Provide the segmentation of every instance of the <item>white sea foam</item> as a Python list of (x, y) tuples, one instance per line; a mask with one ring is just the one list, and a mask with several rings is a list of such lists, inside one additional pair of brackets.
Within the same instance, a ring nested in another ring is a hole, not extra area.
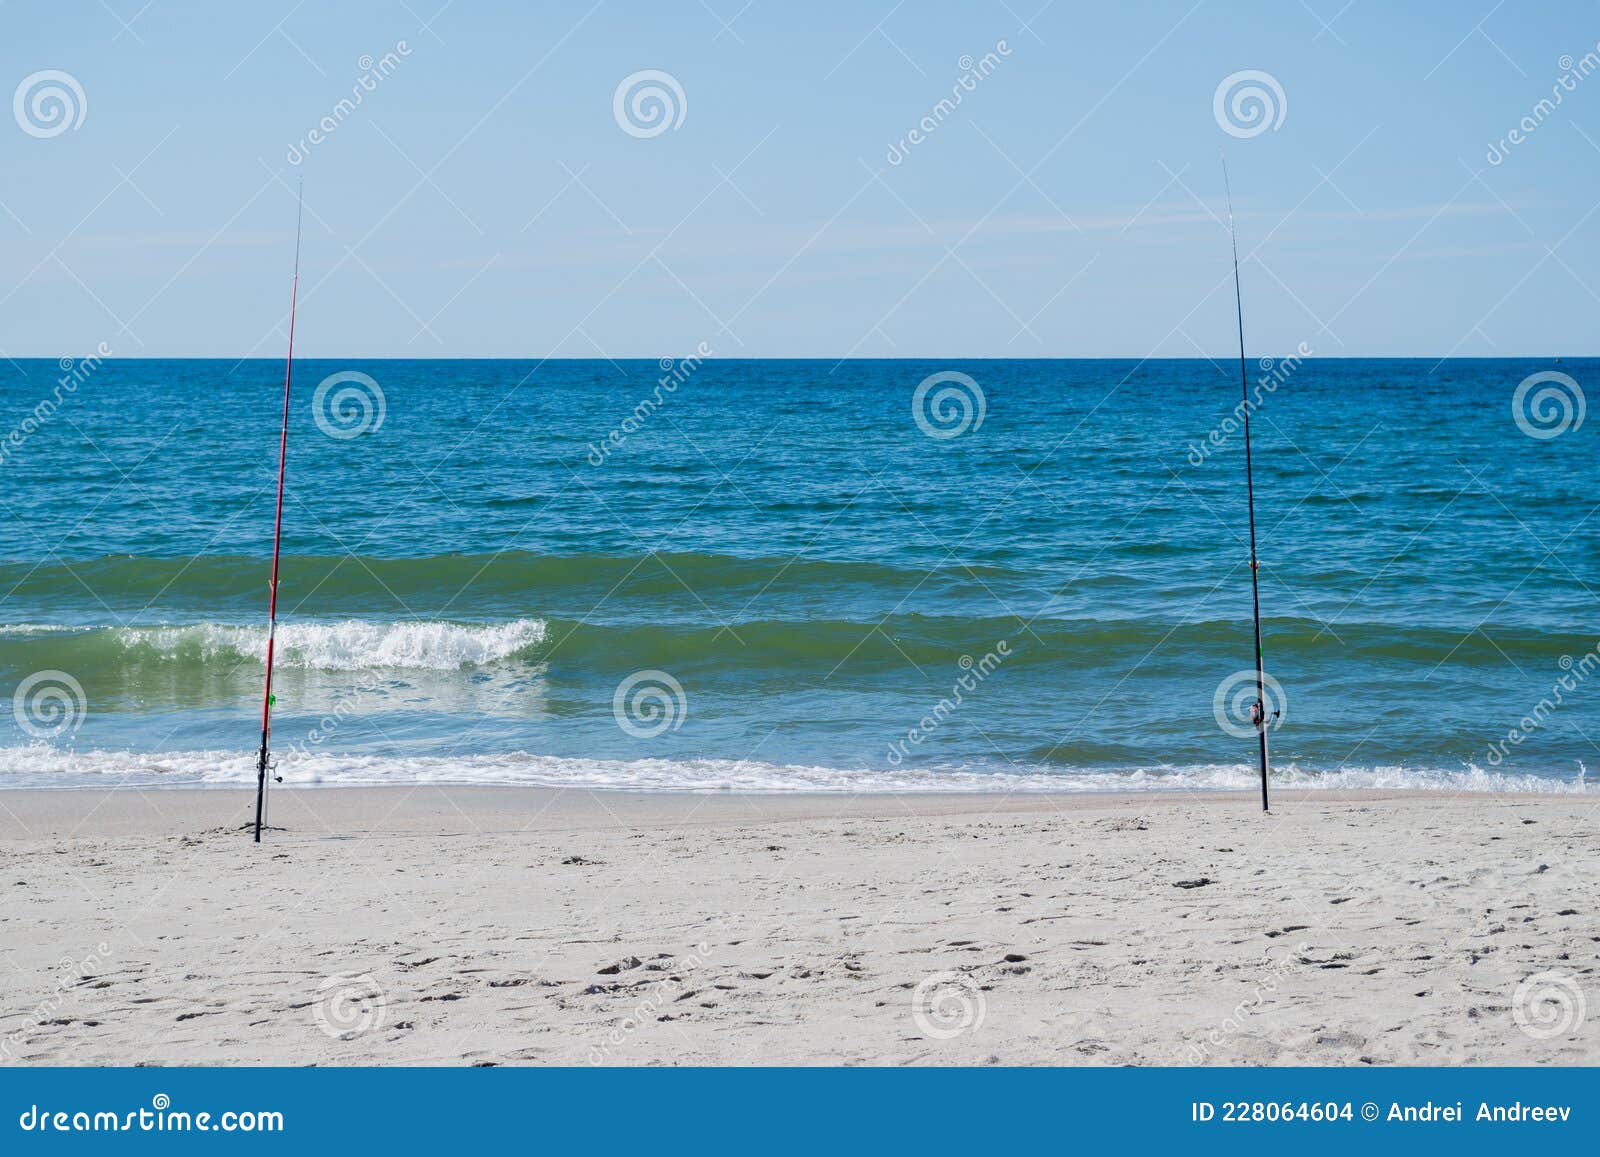
[[(1254, 791), (1258, 781), (1249, 765), (1206, 765), (1114, 771), (1053, 769), (1024, 772), (962, 768), (889, 771), (705, 759), (603, 760), (514, 753), (461, 756), (398, 757), (284, 750), (278, 770), (287, 784), (340, 786), (432, 784), (546, 786), (643, 791), (787, 793), (1000, 792), (1165, 792)], [(245, 785), (255, 779), (253, 751), (143, 753), (69, 750), (45, 744), (0, 748), (0, 787)], [(1321, 772), (1299, 770), (1291, 766), (1273, 773), (1276, 790), (1349, 790), (1370, 789), (1537, 794), (1600, 794), (1600, 787), (1576, 775), (1566, 779), (1487, 772), (1477, 768), (1451, 770), (1381, 767)]]
[[(449, 670), (490, 664), (544, 641), (546, 622), (525, 618), (503, 623), (478, 625), (422, 621), (387, 623), (357, 620), (286, 622), (278, 626), (275, 663), (282, 667), (315, 670), (418, 669)], [(239, 657), (265, 663), (266, 634), (263, 627), (206, 623), (183, 626), (120, 628), (116, 636), (125, 647), (174, 656), (193, 654), (200, 658)]]

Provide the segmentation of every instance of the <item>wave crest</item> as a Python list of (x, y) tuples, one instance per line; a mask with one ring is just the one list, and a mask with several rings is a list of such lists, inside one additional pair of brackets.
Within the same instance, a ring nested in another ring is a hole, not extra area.
[[(522, 786), (634, 791), (859, 794), (896, 793), (1169, 793), (1252, 792), (1257, 781), (1250, 764), (1190, 765), (1123, 770), (957, 766), (893, 771), (705, 758), (671, 759), (593, 759), (516, 752), (455, 756), (392, 756), (285, 749), (279, 770), (289, 786), (434, 785)], [(0, 748), (0, 787), (169, 786), (242, 786), (254, 782), (254, 753), (245, 749), (148, 753), (95, 750), (75, 751), (43, 743)], [(1273, 774), (1278, 791), (1422, 791), (1593, 796), (1600, 788), (1581, 774), (1569, 779), (1487, 772), (1474, 766), (1447, 770), (1395, 766), (1318, 771), (1286, 766)]]
[[(546, 622), (538, 619), (519, 619), (503, 623), (480, 625), (422, 621), (387, 623), (353, 620), (283, 623), (278, 626), (275, 665), (294, 669), (343, 671), (377, 669), (450, 670), (491, 664), (537, 646), (545, 640)], [(266, 634), (263, 628), (206, 623), (171, 627), (119, 628), (115, 637), (125, 649), (164, 658), (239, 659), (265, 664)]]

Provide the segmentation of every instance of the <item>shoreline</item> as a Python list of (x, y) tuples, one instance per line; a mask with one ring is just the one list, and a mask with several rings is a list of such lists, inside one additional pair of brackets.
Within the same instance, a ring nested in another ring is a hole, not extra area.
[(768, 796), (408, 785), (327, 790), (275, 787), (264, 843), (249, 842), (253, 790), (0, 790), (0, 929), (12, 967), (0, 972), (0, 1064), (1498, 1064), (1600, 1063), (1600, 1019), (1560, 1003), (1573, 992), (1600, 1003), (1600, 922), (1593, 900), (1594, 802), (1580, 796), (1462, 795), (1420, 791), (1282, 792), (1265, 816), (1250, 793)]
[[(668, 787), (598, 784), (512, 783), (430, 780), (380, 783), (351, 781), (300, 782), (269, 785), (269, 794), (288, 792), (361, 791), (383, 792), (420, 791), (571, 793), (648, 798), (871, 799), (912, 798), (970, 800), (1026, 798), (1065, 800), (1215, 799), (1259, 801), (1259, 787), (1174, 786), (1133, 789), (1128, 788), (1007, 786), (983, 790), (916, 786), (898, 787)], [(1560, 800), (1600, 802), (1600, 781), (1592, 781), (1576, 791), (1568, 781), (1547, 779), (1555, 787), (1547, 791), (1465, 787), (1450, 782), (1426, 786), (1342, 786), (1316, 787), (1271, 785), (1271, 799), (1315, 799), (1462, 798), (1518, 800)], [(31, 794), (195, 793), (208, 795), (231, 792), (255, 794), (255, 782), (182, 780), (174, 782), (33, 784), (12, 786), (0, 783), (0, 800)]]
[[(1248, 764), (1041, 765), (1025, 768), (984, 764), (885, 769), (856, 764), (764, 763), (710, 758), (648, 759), (534, 755), (520, 750), (462, 756), (313, 754), (286, 767), (284, 789), (449, 787), (520, 788), (620, 793), (863, 796), (955, 795), (1138, 796), (1149, 794), (1203, 795), (1259, 792), (1259, 768)], [(236, 751), (128, 752), (35, 745), (0, 750), (0, 795), (21, 790), (254, 790), (254, 754)], [(1488, 771), (1470, 763), (1454, 767), (1398, 764), (1314, 769), (1290, 760), (1273, 768), (1272, 793), (1326, 793), (1332, 798), (1368, 791), (1600, 798), (1600, 782), (1589, 779), (1583, 766), (1572, 772), (1546, 764)]]

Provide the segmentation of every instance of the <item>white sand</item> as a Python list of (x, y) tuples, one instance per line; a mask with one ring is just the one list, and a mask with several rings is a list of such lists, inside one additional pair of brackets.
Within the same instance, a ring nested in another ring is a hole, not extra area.
[(277, 790), (267, 843), (255, 848), (238, 830), (250, 807), (248, 791), (2, 792), (0, 804), (0, 1063), (385, 1063), (1356, 1064), (1600, 1063), (1600, 894), (1595, 885), (1597, 800), (1486, 796), (1285, 794), (1267, 818), (1244, 797), (690, 797), (493, 789)]

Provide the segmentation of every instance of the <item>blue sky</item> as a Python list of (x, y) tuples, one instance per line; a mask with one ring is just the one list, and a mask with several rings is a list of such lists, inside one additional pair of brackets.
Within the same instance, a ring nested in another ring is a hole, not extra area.
[[(1224, 356), (1234, 341), (1219, 145), (1232, 166), (1252, 355), (1309, 347), (1319, 355), (1497, 356), (1594, 353), (1600, 281), (1600, 74), (1570, 80), (1600, 40), (1600, 4), (1377, 4), (1374, 0), (1100, 5), (1017, 0), (952, 3), (480, 3), (205, 4), (180, 0), (0, 3), (0, 88), (24, 101), (0, 122), (0, 352), (9, 357), (78, 355), (103, 343), (122, 356), (279, 356), (293, 243), (294, 183), (304, 175), (307, 219), (297, 351), (309, 357), (659, 357), (707, 345), (719, 356)], [(1213, 102), (1224, 78), (1251, 69), (1272, 77), (1273, 127), (1243, 138), (1224, 131)], [(613, 112), (619, 83), (644, 69), (670, 74), (681, 121), (626, 131)], [(26, 80), (48, 70), (69, 74), (70, 128), (31, 107)], [(350, 111), (336, 108), (386, 52), (394, 63)], [(992, 63), (953, 109), (935, 110), (988, 53)], [(294, 165), (288, 154), (326, 116), (336, 125)], [(935, 127), (891, 164), (890, 151), (926, 116)], [(1527, 116), (1536, 126), (1490, 163), (1488, 152)], [(1560, 105), (1534, 111), (1569, 76)]]

